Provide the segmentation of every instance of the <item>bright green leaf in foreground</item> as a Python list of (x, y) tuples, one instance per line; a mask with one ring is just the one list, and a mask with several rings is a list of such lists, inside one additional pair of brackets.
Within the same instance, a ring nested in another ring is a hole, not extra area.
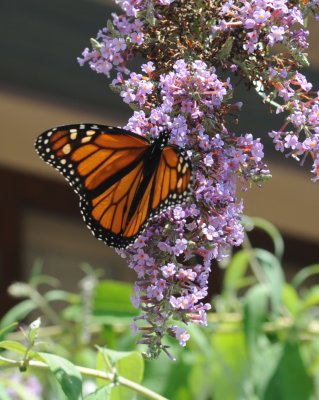
[(108, 400), (111, 392), (111, 387), (109, 386), (104, 386), (100, 388), (93, 393), (87, 396), (85, 396), (84, 400)]
[(283, 351), (282, 356), (266, 390), (263, 400), (306, 400), (310, 399), (313, 392), (313, 383), (304, 364), (304, 362), (301, 356), (299, 347), (297, 343), (287, 343)]
[(257, 338), (260, 334), (262, 327), (262, 325), (265, 321), (268, 315), (268, 303), (270, 290), (267, 284), (258, 284), (249, 289), (245, 296), (244, 305), (244, 330), (246, 342), (249, 349), (252, 352), (256, 351)]
[(245, 386), (243, 383), (247, 375), (249, 365), (244, 336), (241, 331), (228, 333), (224, 332), (214, 334), (211, 339), (212, 341), (212, 345), (213, 355), (210, 361), (211, 369), (211, 380), (212, 397), (216, 400), (231, 400), (246, 399), (245, 394)]
[[(120, 376), (136, 383), (141, 383), (144, 375), (144, 361), (140, 353), (135, 351), (131, 352), (118, 352), (107, 349), (100, 349), (97, 358), (97, 369), (106, 371), (107, 372), (114, 372)], [(134, 392), (130, 389), (123, 386), (116, 386), (112, 388), (110, 399), (113, 400), (130, 400), (133, 398)], [(99, 380), (99, 385), (105, 385), (105, 381)]]
[(59, 356), (47, 353), (40, 352), (39, 354), (43, 360), (49, 367), (53, 373), (56, 379), (60, 385), (68, 400), (77, 400), (81, 399), (82, 393), (82, 379), (81, 375), (74, 365), (69, 361)]

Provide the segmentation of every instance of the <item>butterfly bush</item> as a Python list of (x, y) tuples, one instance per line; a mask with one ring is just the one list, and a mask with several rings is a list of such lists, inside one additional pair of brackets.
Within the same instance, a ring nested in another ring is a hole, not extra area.
[[(193, 194), (188, 203), (170, 208), (153, 220), (133, 245), (120, 252), (137, 275), (131, 302), (143, 312), (134, 321), (133, 328), (142, 334), (140, 342), (148, 345), (148, 355), (155, 358), (162, 350), (169, 354), (164, 340), (165, 334), (175, 337), (183, 347), (190, 336), (186, 329), (189, 323), (207, 325), (206, 312), (211, 306), (206, 302), (208, 281), (212, 260), (219, 260), (226, 256), (230, 247), (240, 245), (243, 240), (243, 227), (241, 223), (243, 204), (238, 195), (238, 186), (244, 191), (254, 183), (260, 184), (271, 176), (263, 160), (264, 155), (261, 140), (250, 133), (235, 134), (233, 130), (243, 103), (232, 101), (233, 84), (241, 81), (260, 95), (263, 102), (269, 104), (274, 112), (283, 113), (283, 126), (270, 132), (276, 149), (303, 162), (310, 154), (315, 181), (319, 176), (319, 111), (318, 94), (300, 71), (308, 63), (306, 53), (308, 32), (304, 22), (310, 12), (317, 16), (318, 1), (261, 0), (245, 1), (200, 1), (190, 2), (186, 0), (115, 0), (125, 14), (112, 14), (112, 20), (91, 40), (92, 50), (85, 49), (79, 61), (81, 65), (87, 63), (94, 71), (109, 76), (113, 68), (117, 74), (110, 86), (134, 111), (125, 128), (151, 139), (168, 130), (170, 134), (170, 142), (185, 149), (193, 167)], [(129, 71), (129, 62), (137, 53), (146, 59), (139, 72)]]

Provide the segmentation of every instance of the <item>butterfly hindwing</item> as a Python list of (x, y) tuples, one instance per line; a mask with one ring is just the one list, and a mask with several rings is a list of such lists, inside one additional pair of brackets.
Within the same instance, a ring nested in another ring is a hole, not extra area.
[[(191, 179), (191, 165), (184, 151), (177, 146), (163, 144), (159, 141), (149, 142), (146, 138), (131, 132), (118, 128), (93, 124), (81, 124), (61, 126), (47, 131), (38, 137), (36, 144), (36, 149), (42, 159), (58, 170), (69, 182), (75, 191), (80, 197), (80, 207), (85, 221), (95, 236), (111, 246), (123, 249), (133, 242), (147, 224), (150, 218), (172, 205), (182, 203), (189, 194)], [(163, 136), (162, 141), (168, 140)]]

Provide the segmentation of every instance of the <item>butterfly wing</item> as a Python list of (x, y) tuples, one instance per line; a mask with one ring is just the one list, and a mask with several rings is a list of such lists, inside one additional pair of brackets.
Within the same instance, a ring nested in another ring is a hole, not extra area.
[(124, 231), (125, 236), (137, 235), (140, 229), (146, 225), (149, 218), (158, 214), (171, 206), (183, 203), (189, 197), (192, 179), (191, 164), (186, 154), (180, 147), (169, 145), (163, 148), (158, 164), (153, 173), (148, 180), (145, 189), (139, 198), (139, 202), (137, 206)]
[(151, 145), (148, 140), (141, 136), (128, 131), (112, 127), (90, 124), (62, 126), (45, 132), (37, 139), (36, 150), (43, 159), (59, 171), (69, 182), (80, 197), (80, 208), (86, 223), (94, 235), (110, 246), (124, 248), (131, 244), (146, 225), (150, 217), (173, 204), (182, 203), (188, 195), (191, 179), (191, 167), (187, 157), (183, 150), (176, 146), (166, 146), (160, 152), (157, 163), (152, 169), (152, 173), (147, 172)]
[(143, 179), (143, 156), (149, 150), (150, 144), (148, 140), (141, 136), (125, 130), (106, 126), (91, 124), (82, 124), (80, 125), (68, 125), (59, 127), (46, 131), (38, 137), (35, 146), (38, 153), (43, 160), (58, 170), (69, 182), (79, 196), (81, 211), (88, 226), (96, 237), (103, 240), (106, 244), (116, 247), (126, 247), (134, 239), (122, 237), (123, 231), (128, 219), (128, 211), (134, 198), (138, 186)]

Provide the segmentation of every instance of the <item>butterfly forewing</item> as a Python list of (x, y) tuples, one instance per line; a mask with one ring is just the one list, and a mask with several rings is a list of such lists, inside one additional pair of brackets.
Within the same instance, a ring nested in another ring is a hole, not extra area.
[[(150, 217), (156, 215), (160, 211), (174, 204), (182, 203), (189, 193), (191, 178), (191, 166), (185, 153), (182, 149), (176, 146), (160, 146), (152, 144), (144, 137), (122, 129), (92, 124), (62, 126), (45, 132), (37, 139), (36, 150), (43, 159), (62, 173), (79, 195), (81, 211), (86, 223), (96, 237), (112, 247), (124, 248), (134, 241), (146, 225)], [(151, 147), (157, 149), (157, 156), (154, 160), (150, 160)], [(147, 171), (151, 163), (151, 173)]]

